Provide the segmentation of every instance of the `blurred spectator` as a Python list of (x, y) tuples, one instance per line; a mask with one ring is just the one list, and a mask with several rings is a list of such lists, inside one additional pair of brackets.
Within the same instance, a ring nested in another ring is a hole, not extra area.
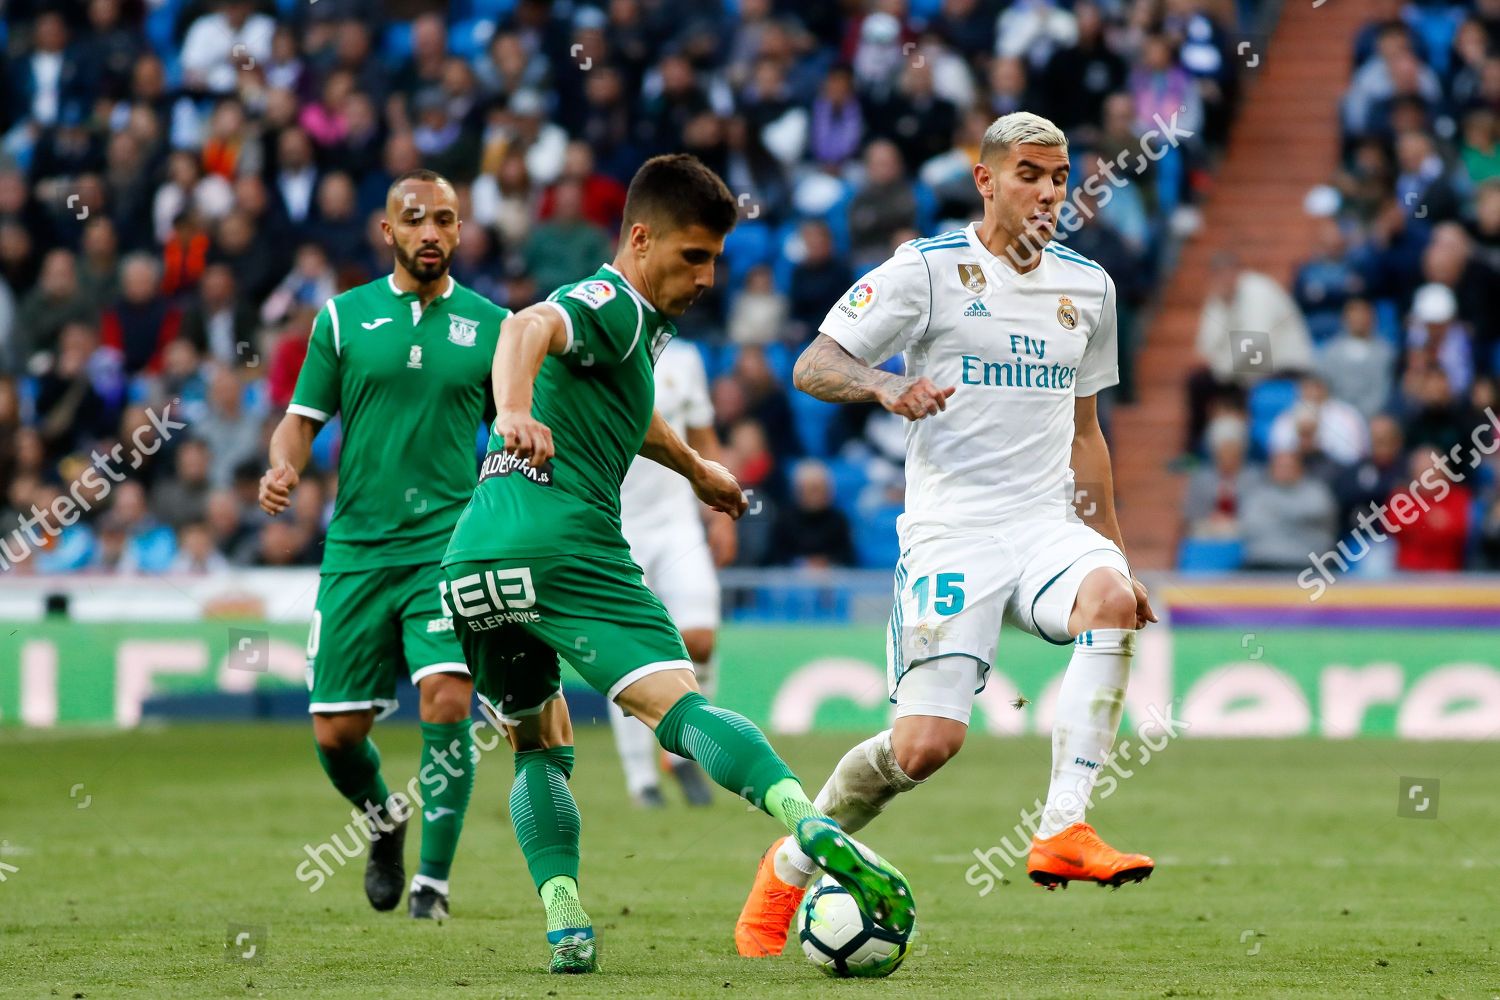
[(744, 389), (747, 413), (763, 431), (779, 463), (784, 466), (802, 453), (793, 414), (783, 386), (770, 366), (763, 349), (755, 346), (746, 346), (737, 355), (731, 377)]
[(319, 177), (311, 142), (304, 130), (295, 127), (284, 130), (278, 138), (274, 187), (279, 197), (281, 210), (292, 226), (300, 231), (314, 220), (315, 193)]
[(85, 225), (81, 245), (81, 255), (76, 266), (80, 294), (88, 300), (96, 311), (102, 309), (119, 295), (119, 243), (114, 225), (108, 217), (91, 218)]
[(875, 140), (867, 146), (864, 158), (865, 175), (849, 204), (848, 219), (854, 270), (859, 274), (889, 257), (893, 236), (897, 230), (915, 226), (917, 205), (910, 181), (906, 178), (900, 152), (889, 140)]
[(349, 176), (341, 172), (334, 172), (324, 176), (319, 183), (317, 194), (317, 208), (318, 222), (312, 233), (313, 240), (322, 248), (328, 259), (336, 264), (345, 264), (360, 260), (363, 252), (364, 240), (363, 221), (357, 213), (356, 190)]
[(525, 245), (538, 212), (539, 196), (527, 172), (525, 156), (519, 151), (511, 149), (501, 158), (494, 172), (480, 175), (471, 187), (472, 209), (469, 224), (490, 227), (503, 247), (512, 250)]
[(235, 277), (232, 270), (224, 264), (215, 264), (206, 268), (196, 292), (184, 309), (180, 337), (193, 345), (199, 353), (225, 364), (245, 366), (254, 362), (255, 309), (237, 295)]
[(238, 85), (240, 73), (270, 61), (275, 23), (271, 17), (254, 11), (254, 4), (248, 0), (220, 0), (214, 13), (205, 14), (192, 23), (182, 43), (181, 59), (184, 82), (190, 89), (219, 94), (233, 92)]
[[(620, 229), (627, 188), (617, 180), (596, 171), (593, 151), (585, 142), (573, 141), (568, 143), (564, 157), (562, 179), (578, 183), (580, 192), (582, 217), (608, 234), (616, 234)], [(538, 206), (524, 205), (528, 215), (533, 211), (542, 220), (550, 219), (555, 210), (556, 186), (544, 193)], [(509, 162), (524, 166), (524, 162), (518, 158)]]
[(1053, 0), (1017, 0), (1001, 12), (996, 30), (996, 54), (1003, 57), (1026, 57), (1036, 66), (1044, 66), (1055, 52), (1076, 44), (1078, 37), (1078, 27), (1074, 15)]
[(40, 12), (32, 26), (28, 55), (11, 60), (7, 68), (10, 105), (0, 112), (0, 117), (7, 128), (18, 119), (27, 119), (41, 126), (50, 125), (57, 121), (65, 105), (71, 102), (84, 103), (88, 100), (92, 68), (80, 64), (78, 51), (70, 45), (69, 29), (62, 13), (54, 10)]
[(1399, 422), (1388, 414), (1374, 416), (1370, 423), (1371, 450), (1368, 456), (1344, 470), (1337, 479), (1335, 488), (1340, 510), (1340, 523), (1345, 531), (1355, 529), (1357, 514), (1370, 512), (1372, 505), (1384, 502), (1396, 489), (1405, 484), (1407, 466), (1403, 435)]
[(231, 568), (229, 561), (215, 546), (213, 532), (207, 522), (200, 520), (180, 525), (176, 538), (176, 555), (168, 570), (174, 574), (197, 575), (219, 574)]
[(1317, 370), (1333, 397), (1353, 406), (1368, 420), (1385, 407), (1392, 383), (1396, 354), (1390, 344), (1376, 336), (1374, 311), (1369, 301), (1363, 298), (1349, 298), (1342, 308), (1342, 324), (1337, 334), (1323, 344), (1318, 353)]
[(809, 151), (814, 162), (820, 165), (837, 166), (855, 157), (864, 142), (864, 120), (863, 113), (854, 91), (853, 73), (846, 67), (838, 66), (831, 69), (823, 80), (818, 96), (812, 101)]
[(1407, 332), (1408, 370), (1420, 370), (1434, 365), (1442, 370), (1452, 391), (1456, 394), (1465, 394), (1474, 377), (1474, 361), (1468, 329), (1457, 318), (1457, 300), (1449, 286), (1434, 283), (1421, 286), (1413, 301), (1410, 325)]
[(310, 242), (297, 248), (292, 269), (263, 302), (260, 313), (261, 321), (268, 324), (280, 324), (298, 307), (321, 308), (337, 291), (335, 275), (322, 248)]
[(1245, 567), (1251, 570), (1291, 571), (1308, 564), (1309, 553), (1322, 553), (1334, 546), (1337, 530), (1337, 509), (1333, 495), (1324, 483), (1305, 474), (1298, 456), (1293, 450), (1272, 453), (1265, 477), (1256, 479), (1245, 491), (1240, 508), (1240, 521), (1243, 533)]
[(853, 277), (845, 260), (835, 254), (832, 236), (827, 224), (820, 220), (808, 220), (798, 228), (803, 254), (792, 270), (788, 300), (789, 315), (796, 328), (796, 337), (802, 341), (811, 340), (828, 311), (850, 286)]
[(243, 508), (233, 491), (226, 489), (216, 489), (208, 498), (207, 506), (208, 524), (215, 549), (223, 554), (232, 565), (249, 565), (256, 547), (257, 529), (247, 520), (251, 515)]
[(507, 105), (510, 117), (509, 140), (511, 145), (523, 151), (528, 175), (534, 183), (545, 186), (553, 184), (562, 174), (568, 140), (567, 133), (558, 125), (545, 119), (546, 106), (544, 98), (534, 90), (522, 90), (513, 95)]
[(176, 541), (172, 529), (158, 522), (147, 505), (145, 491), (139, 482), (127, 479), (115, 486), (109, 508), (102, 516), (99, 531), (99, 545), (91, 568), (121, 574), (148, 573), (163, 573), (170, 569), (176, 557)]
[(751, 268), (746, 276), (744, 288), (735, 299), (730, 311), (728, 326), (729, 337), (734, 344), (764, 346), (779, 340), (784, 336), (788, 310), (788, 300), (775, 289), (770, 268), (764, 264)]
[(1349, 403), (1330, 397), (1328, 386), (1320, 376), (1306, 375), (1299, 380), (1297, 401), (1272, 422), (1268, 447), (1273, 451), (1296, 448), (1299, 432), (1298, 427), (1305, 422), (1311, 429), (1318, 449), (1341, 465), (1353, 464), (1368, 453), (1368, 433), (1365, 419), (1358, 409)]
[(1189, 409), (1188, 450), (1195, 450), (1211, 406), (1216, 399), (1237, 398), (1243, 389), (1268, 376), (1309, 371), (1313, 364), (1311, 337), (1296, 304), (1275, 279), (1243, 268), (1234, 252), (1224, 251), (1211, 261), (1207, 296), (1201, 313), (1196, 349), (1203, 367), (1193, 374), (1188, 383)]
[(17, 314), (12, 354), (18, 367), (26, 365), (34, 353), (51, 351), (56, 347), (60, 331), (66, 324), (78, 322), (91, 324), (96, 316), (96, 309), (80, 289), (75, 258), (70, 251), (59, 249), (49, 252), (44, 259), (39, 282), (22, 298)]
[(1397, 568), (1404, 571), (1455, 572), (1463, 568), (1468, 535), (1472, 496), (1468, 487), (1453, 481), (1439, 461), (1437, 451), (1429, 445), (1422, 445), (1412, 452), (1409, 466), (1410, 484), (1390, 497), (1386, 520), (1398, 522), (1402, 527), (1395, 537)]
[(857, 562), (849, 523), (843, 512), (833, 505), (832, 478), (825, 464), (813, 459), (798, 462), (793, 475), (793, 493), (791, 502), (783, 507), (777, 518), (769, 558), (772, 564), (786, 565), (791, 564), (819, 568), (853, 565)]
[(158, 371), (166, 344), (178, 336), (181, 323), (181, 311), (160, 294), (160, 268), (156, 261), (143, 254), (133, 254), (126, 257), (121, 266), (121, 287), (119, 300), (101, 317), (102, 343), (120, 352), (125, 373), (132, 375), (143, 370)]
[(563, 181), (554, 190), (554, 211), (551, 219), (535, 227), (528, 240), (524, 252), (527, 270), (539, 288), (548, 292), (562, 285), (578, 281), (591, 274), (612, 257), (613, 240), (582, 216), (582, 191), (577, 181)]
[(1066, 132), (1097, 130), (1106, 96), (1124, 88), (1129, 68), (1124, 59), (1109, 46), (1105, 34), (1105, 24), (1099, 5), (1091, 0), (1081, 0), (1073, 8), (1076, 24), (1076, 39), (1072, 44), (1055, 50), (1047, 60), (1039, 81), (1046, 115)]
[(49, 455), (55, 458), (76, 450), (86, 450), (93, 441), (106, 435), (114, 428), (117, 411), (107, 397), (112, 389), (104, 381), (100, 367), (93, 363), (99, 344), (91, 326), (85, 323), (74, 322), (63, 328), (55, 358), (36, 379), (34, 408), (37, 416), (36, 424)]
[(1363, 289), (1362, 277), (1348, 257), (1345, 237), (1338, 220), (1331, 215), (1313, 221), (1317, 242), (1316, 256), (1300, 265), (1293, 283), (1293, 295), (1304, 316), (1313, 340), (1320, 344), (1330, 339), (1338, 329), (1344, 305), (1350, 296), (1360, 294)]
[(180, 150), (171, 154), (167, 162), (167, 182), (158, 189), (153, 202), (152, 212), (155, 237), (158, 243), (167, 243), (181, 214), (191, 208), (202, 219), (216, 221), (226, 215), (233, 206), (233, 190), (230, 183), (225, 177), (215, 173), (204, 175), (198, 159), (192, 152)]
[(209, 480), (210, 456), (208, 448), (202, 440), (190, 439), (181, 443), (176, 450), (174, 476), (158, 481), (151, 495), (151, 508), (170, 527), (181, 528), (188, 523), (202, 521), (206, 517), (208, 498), (212, 488)]
[(1243, 417), (1224, 415), (1211, 421), (1205, 433), (1205, 444), (1211, 464), (1194, 470), (1189, 479), (1183, 505), (1183, 514), (1189, 538), (1242, 538), (1239, 516), (1242, 499), (1257, 478), (1246, 466), (1248, 431)]
[(243, 463), (256, 461), (261, 455), (261, 431), (259, 415), (248, 408), (244, 400), (244, 389), (239, 377), (228, 366), (211, 365), (205, 413), (193, 428), (194, 434), (206, 444), (212, 457), (210, 479), (216, 488), (230, 485), (237, 467)]
[(1407, 441), (1427, 441), (1445, 453), (1465, 436), (1463, 399), (1455, 394), (1448, 378), (1442, 369), (1424, 361), (1421, 355), (1414, 355), (1402, 380), (1399, 412)]
[(871, 135), (890, 139), (900, 149), (907, 170), (913, 174), (928, 160), (950, 148), (959, 117), (955, 105), (934, 93), (933, 68), (923, 59), (908, 63), (903, 73), (899, 90), (888, 99), (869, 101), (867, 127)]

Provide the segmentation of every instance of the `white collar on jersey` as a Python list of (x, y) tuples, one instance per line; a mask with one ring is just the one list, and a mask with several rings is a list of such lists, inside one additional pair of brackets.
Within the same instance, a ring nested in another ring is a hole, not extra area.
[[(394, 280), (394, 273), (388, 275), (387, 281), (389, 289), (393, 295), (400, 297), (416, 293), (404, 292), (399, 289)], [(448, 277), (448, 283), (446, 289), (438, 298), (447, 299), (452, 295), (456, 286), (456, 281), (450, 274)]]
[(617, 275), (626, 288), (628, 292), (639, 304), (652, 313), (656, 313), (658, 311), (632, 283), (624, 276), (622, 272), (611, 264), (605, 263), (602, 267)]

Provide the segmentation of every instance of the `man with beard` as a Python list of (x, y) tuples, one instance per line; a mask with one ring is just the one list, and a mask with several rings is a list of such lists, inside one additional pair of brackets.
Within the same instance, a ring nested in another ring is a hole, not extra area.
[[(411, 802), (424, 815), (420, 867), (411, 884), (409, 912), (415, 918), (444, 919), (448, 914), (450, 870), (473, 783), (473, 751), (469, 723), (472, 683), (442, 595), (441, 559), (452, 531), (476, 484), (475, 435), (485, 413), (488, 380), (501, 322), (510, 313), (455, 282), (448, 270), (460, 237), (457, 196), (449, 180), (427, 169), (399, 175), (388, 189), (382, 232), (396, 259), (393, 274), (335, 296), (318, 313), (291, 403), (271, 439), (268, 470), (260, 482), (260, 505), (273, 516), (288, 509), (316, 434), (337, 413), (344, 424), (336, 504), (325, 542), (320, 586), (307, 647), (310, 706), (318, 756), (334, 787), (362, 813), (371, 842), (365, 877), (366, 896), (378, 911), (398, 906), (405, 883), (403, 846)], [(369, 732), (375, 719), (395, 710), (397, 673), (410, 676), (419, 693), (423, 746), (421, 770), (406, 794), (389, 794)]]

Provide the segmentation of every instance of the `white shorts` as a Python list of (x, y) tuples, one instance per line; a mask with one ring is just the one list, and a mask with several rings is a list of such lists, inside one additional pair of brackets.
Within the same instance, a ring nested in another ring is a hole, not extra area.
[(969, 722), (974, 695), (983, 689), (994, 660), (1002, 622), (1059, 645), (1072, 644), (1067, 622), (1082, 581), (1094, 568), (1112, 568), (1129, 578), (1129, 567), (1120, 549), (1096, 530), (1076, 520), (1015, 520), (986, 531), (913, 532), (913, 538), (903, 538), (903, 552), (895, 574), (895, 600), (888, 633), (888, 689), (899, 716), (928, 715)]
[(711, 554), (702, 528), (696, 523), (686, 526), (675, 523), (646, 532), (627, 533), (632, 558), (643, 568), (645, 584), (662, 602), (679, 630), (717, 629), (721, 621), (720, 590)]

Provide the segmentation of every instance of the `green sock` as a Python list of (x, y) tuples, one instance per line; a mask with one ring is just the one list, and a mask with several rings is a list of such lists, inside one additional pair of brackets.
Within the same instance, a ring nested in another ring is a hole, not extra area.
[(765, 810), (783, 824), (794, 837), (799, 823), (804, 819), (811, 817), (826, 818), (814, 805), (797, 779), (790, 777), (778, 781), (768, 789), (765, 799)]
[(419, 777), (421, 784), (423, 819), (419, 875), (440, 880), (448, 879), (474, 782), (474, 769), (469, 722), (461, 721), (452, 723), (421, 723), (423, 747)]
[(369, 803), (377, 804), (384, 808), (388, 800), (388, 790), (380, 771), (380, 755), (375, 744), (368, 737), (358, 746), (347, 750), (330, 752), (320, 745), (316, 745), (320, 762), (335, 788), (359, 810), (363, 811)]
[(795, 777), (787, 765), (779, 758), (762, 733), (752, 722), (735, 712), (709, 704), (702, 695), (694, 692), (683, 696), (665, 713), (654, 733), (663, 749), (698, 762), (716, 783), (744, 798), (756, 807), (769, 811), (767, 792), (789, 778), (796, 785)]
[(515, 779), (510, 796), (510, 812), (517, 839), (538, 890), (555, 876), (566, 876), (576, 883), (579, 871), (581, 818), (568, 785), (574, 761), (574, 747), (564, 746), (515, 753)]
[(555, 944), (569, 931), (591, 930), (591, 923), (578, 898), (578, 886), (575, 879), (566, 875), (558, 875), (549, 879), (540, 886), (538, 891), (546, 909), (549, 942)]

